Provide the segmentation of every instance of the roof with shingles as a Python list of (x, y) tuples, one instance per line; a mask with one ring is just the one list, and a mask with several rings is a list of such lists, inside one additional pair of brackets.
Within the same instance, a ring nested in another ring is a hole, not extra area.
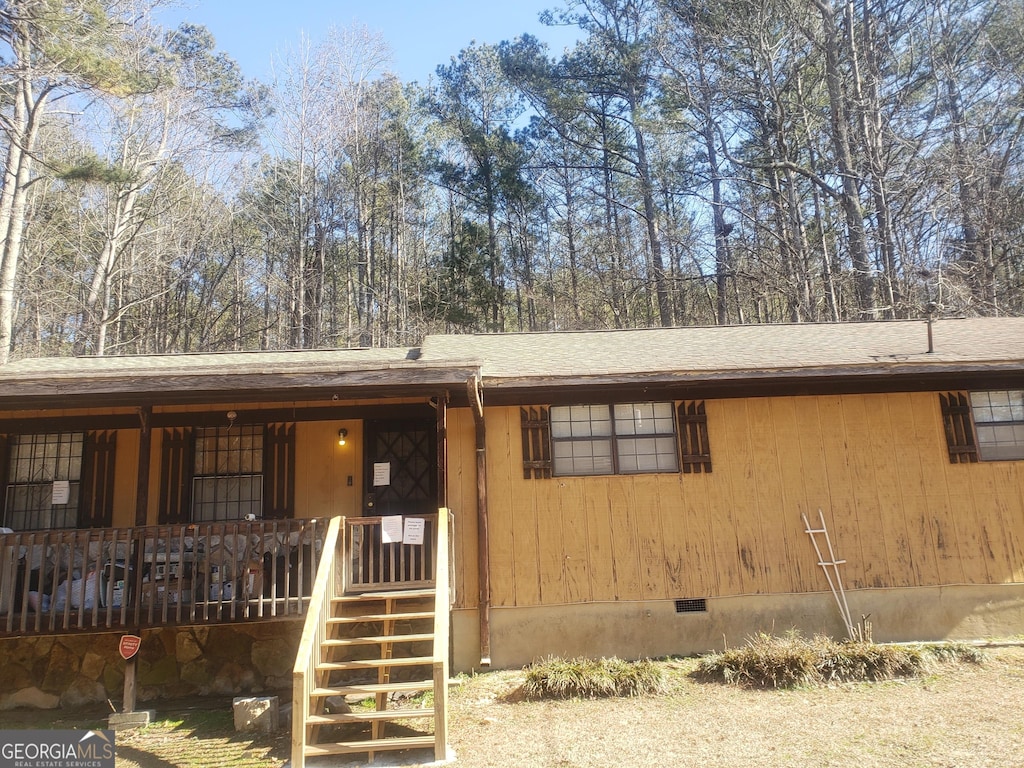
[(821, 324), (776, 324), (543, 333), (450, 335), (426, 337), (420, 359), (426, 361), (460, 361), (479, 364), (485, 384), (516, 380), (580, 379), (662, 374), (689, 375), (696, 379), (720, 374), (749, 375), (847, 372), (890, 369), (980, 367), (1020, 367), (1024, 362), (1024, 318), (994, 318), (944, 319), (933, 322), (933, 352), (928, 353), (928, 330), (926, 321), (893, 321)]
[(0, 367), (0, 381), (38, 376), (113, 377), (128, 375), (164, 375), (213, 373), (292, 373), (378, 369), (393, 366), (424, 367), (411, 358), (407, 348), (356, 348), (349, 349), (293, 351), (265, 351), (91, 357), (32, 358), (19, 360)]
[(467, 370), (440, 363), (417, 360), (415, 350), (404, 348), (366, 348), (358, 349), (244, 352), (134, 356), (23, 359), (0, 367), (0, 405), (27, 408), (72, 404), (82, 406), (136, 402), (173, 403), (237, 400), (286, 400), (369, 396), (389, 397), (462, 388), (466, 380), (477, 372), (475, 366)]
[(690, 385), (699, 382), (815, 381), (900, 377), (907, 380), (918, 375), (979, 373), (1016, 383), (1024, 368), (1024, 318), (940, 319), (933, 324), (934, 352), (928, 353), (928, 329), (925, 321), (896, 321), (832, 324), (781, 324), (540, 333), (429, 335), (420, 347), (214, 353), (85, 358), (41, 358), (20, 360), (0, 367), (0, 403), (53, 402), (80, 395), (80, 399), (143, 395), (155, 402), (235, 396), (242, 392), (286, 399), (289, 395), (374, 392), (374, 396), (397, 396), (405, 392), (445, 389), (456, 391), (479, 370), (485, 387), (506, 392), (592, 386)]

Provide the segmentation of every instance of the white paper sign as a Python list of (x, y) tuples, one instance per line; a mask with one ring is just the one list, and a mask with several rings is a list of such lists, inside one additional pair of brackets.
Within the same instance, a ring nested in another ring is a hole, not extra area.
[(422, 545), (424, 542), (424, 537), (425, 519), (421, 518), (406, 518), (404, 526), (403, 543), (408, 544)]
[(403, 535), (403, 517), (396, 515), (392, 516), (386, 516), (382, 517), (382, 543), (401, 543)]
[(67, 480), (57, 480), (53, 482), (52, 493), (52, 505), (65, 505), (69, 503), (70, 497), (70, 482)]
[(385, 486), (390, 485), (390, 462), (373, 463), (373, 486)]

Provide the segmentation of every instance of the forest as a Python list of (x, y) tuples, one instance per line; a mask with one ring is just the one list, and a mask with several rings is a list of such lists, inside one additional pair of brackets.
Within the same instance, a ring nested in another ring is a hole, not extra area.
[(0, 152), (4, 164), (0, 206), (0, 363), (27, 357), (415, 345), (425, 333), (504, 332), (750, 323), (817, 322), (1024, 313), (1024, 4), (1017, 0), (556, 0), (542, 21), (579, 29), (576, 46), (559, 52), (513, 29), (500, 45), (467, 44), (424, 83), (403, 83), (391, 72), (388, 45), (378, 34), (359, 26), (329, 27), (320, 39), (302, 39), (276, 58), (269, 82), (249, 80), (203, 26), (159, 24), (160, 0), (0, 0)]

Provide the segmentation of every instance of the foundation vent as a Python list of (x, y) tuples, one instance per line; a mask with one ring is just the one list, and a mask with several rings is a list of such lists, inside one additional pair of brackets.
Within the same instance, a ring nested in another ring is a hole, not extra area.
[(676, 613), (684, 613), (707, 612), (706, 598), (689, 598), (687, 599), (679, 599), (675, 600), (675, 609)]

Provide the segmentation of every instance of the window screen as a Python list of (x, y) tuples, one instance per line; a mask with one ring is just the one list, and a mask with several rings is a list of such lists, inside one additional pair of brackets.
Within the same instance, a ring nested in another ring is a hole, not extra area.
[(550, 410), (550, 424), (555, 475), (585, 475), (672, 472), (678, 471), (674, 417), (672, 403), (624, 403), (612, 405), (553, 406)]
[(56, 434), (18, 435), (11, 438), (10, 459), (4, 520), (4, 526), (17, 530), (37, 530), (53, 528), (73, 528), (77, 525), (84, 442), (84, 433), (54, 433)]
[(205, 428), (196, 430), (192, 504), (192, 522), (203, 522), (241, 519), (250, 514), (263, 516), (263, 462), (264, 430), (263, 426), (234, 426), (229, 428)]
[(980, 455), (983, 460), (1018, 459), (1024, 458), (1024, 390), (999, 390), (995, 391), (971, 392), (970, 397)]

